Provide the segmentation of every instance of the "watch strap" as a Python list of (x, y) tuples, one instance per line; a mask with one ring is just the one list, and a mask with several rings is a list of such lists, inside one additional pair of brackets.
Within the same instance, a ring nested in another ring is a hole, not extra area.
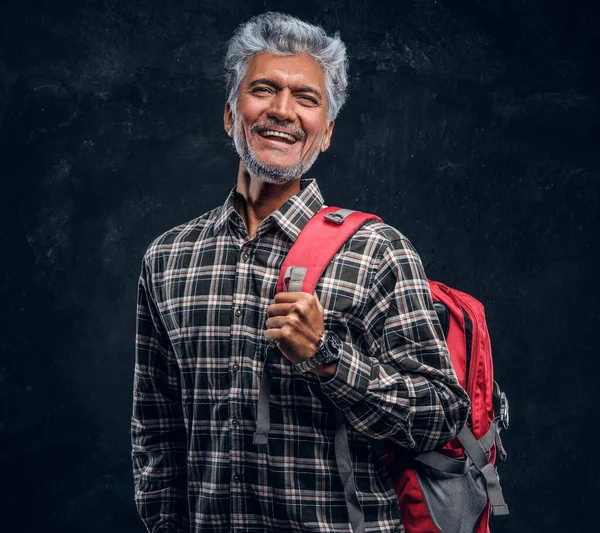
[(326, 343), (326, 335), (334, 335), (336, 334), (326, 330), (321, 334), (316, 353), (312, 356), (299, 362), (293, 364), (294, 367), (298, 372), (305, 373), (312, 369), (322, 365), (338, 360), (340, 355), (340, 350), (338, 349), (337, 353), (330, 352)]

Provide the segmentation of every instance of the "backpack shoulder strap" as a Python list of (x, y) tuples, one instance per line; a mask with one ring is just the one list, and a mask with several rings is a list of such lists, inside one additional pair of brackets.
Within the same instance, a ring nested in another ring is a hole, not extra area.
[[(330, 206), (316, 213), (307, 223), (292, 246), (283, 263), (277, 285), (276, 292), (288, 291), (313, 293), (318, 281), (334, 256), (343, 245), (366, 221), (374, 219), (382, 222), (381, 218), (372, 214)], [(365, 529), (363, 511), (357, 496), (346, 427), (342, 413), (336, 409), (335, 457), (343, 487), (350, 521), (353, 533), (364, 533)]]
[(357, 229), (367, 221), (373, 219), (382, 222), (381, 218), (376, 215), (337, 207), (329, 206), (316, 213), (308, 222), (292, 246), (283, 263), (277, 284), (276, 293), (284, 291), (302, 291), (312, 294), (318, 281), (335, 254)]

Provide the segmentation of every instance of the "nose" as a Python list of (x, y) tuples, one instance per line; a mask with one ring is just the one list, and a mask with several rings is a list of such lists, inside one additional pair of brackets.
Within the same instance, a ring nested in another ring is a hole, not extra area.
[(267, 113), (270, 118), (275, 118), (281, 121), (292, 121), (295, 119), (294, 102), (293, 96), (289, 90), (285, 89), (278, 91), (274, 98), (272, 98), (270, 106)]

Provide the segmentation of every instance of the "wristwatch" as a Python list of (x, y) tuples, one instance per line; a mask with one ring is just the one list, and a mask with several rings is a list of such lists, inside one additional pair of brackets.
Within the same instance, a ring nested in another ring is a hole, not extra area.
[(298, 372), (305, 373), (314, 368), (331, 362), (339, 360), (342, 346), (342, 342), (337, 334), (326, 329), (321, 335), (316, 353), (310, 357), (293, 365)]

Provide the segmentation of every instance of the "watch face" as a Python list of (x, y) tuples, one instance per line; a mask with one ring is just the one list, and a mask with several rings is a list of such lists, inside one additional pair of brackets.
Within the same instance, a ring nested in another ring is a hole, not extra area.
[(342, 342), (339, 337), (335, 333), (328, 331), (325, 337), (324, 341), (329, 352), (333, 354), (338, 355), (342, 347)]
[(304, 373), (318, 366), (329, 363), (333, 361), (339, 360), (342, 346), (342, 342), (336, 334), (330, 331), (326, 331), (322, 338), (323, 342), (319, 344), (319, 348), (316, 354), (308, 358), (293, 365), (296, 370), (302, 373)]

